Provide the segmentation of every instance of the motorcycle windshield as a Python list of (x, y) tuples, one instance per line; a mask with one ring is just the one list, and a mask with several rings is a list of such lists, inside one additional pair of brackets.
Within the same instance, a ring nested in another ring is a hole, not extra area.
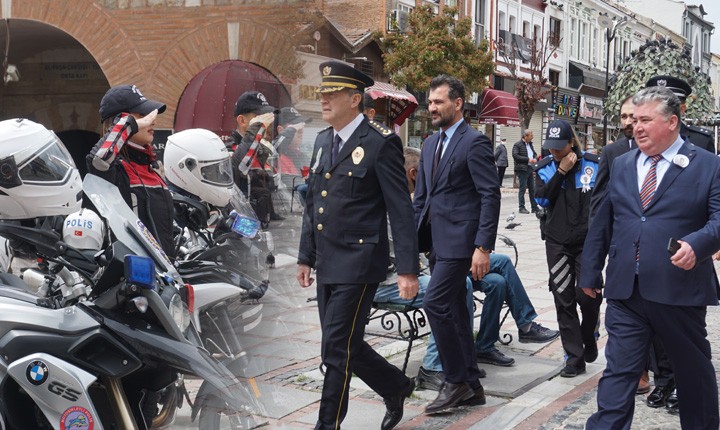
[(83, 191), (93, 203), (102, 217), (106, 219), (109, 227), (117, 239), (138, 255), (152, 257), (161, 272), (167, 273), (175, 279), (180, 279), (179, 275), (158, 242), (123, 199), (117, 187), (111, 183), (95, 175), (87, 174), (83, 182)]
[(230, 202), (230, 204), (235, 213), (235, 221), (233, 224), (233, 231), (242, 236), (250, 238), (255, 237), (260, 229), (260, 221), (252, 207), (244, 195), (237, 186), (234, 186)]
[(263, 407), (247, 383), (240, 382), (225, 366), (221, 364), (206, 351), (187, 342), (180, 342), (160, 332), (149, 330), (143, 327), (124, 323), (100, 309), (93, 308), (94, 311), (104, 315), (103, 324), (109, 329), (121, 337), (145, 358), (155, 359), (166, 363), (182, 373), (194, 375), (202, 379), (214, 388), (210, 393), (225, 401), (232, 410), (243, 411), (256, 414), (263, 412)]

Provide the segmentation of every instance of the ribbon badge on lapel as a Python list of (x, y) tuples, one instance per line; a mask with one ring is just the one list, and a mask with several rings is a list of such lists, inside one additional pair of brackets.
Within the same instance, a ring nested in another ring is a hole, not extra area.
[(352, 156), (352, 160), (355, 165), (357, 165), (360, 163), (364, 156), (364, 150), (362, 147), (358, 147), (353, 151)]
[(319, 148), (317, 153), (315, 157), (315, 162), (311, 169), (314, 175), (314, 173), (315, 173), (320, 161), (322, 153), (322, 148)]
[(689, 165), (689, 158), (686, 156), (682, 154), (678, 154), (674, 156), (673, 161), (674, 164), (684, 169), (686, 167)]
[(594, 169), (590, 166), (586, 166), (584, 170), (584, 174), (581, 176), (580, 181), (582, 185), (582, 192), (584, 193), (590, 191), (590, 185), (591, 179), (594, 173)]

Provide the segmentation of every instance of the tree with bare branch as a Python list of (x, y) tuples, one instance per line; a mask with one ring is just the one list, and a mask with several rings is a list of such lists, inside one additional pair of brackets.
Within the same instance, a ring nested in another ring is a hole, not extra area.
[(553, 90), (546, 75), (547, 64), (559, 45), (561, 41), (553, 41), (553, 43), (548, 39), (539, 38), (521, 46), (518, 40), (525, 42), (529, 39), (512, 38), (512, 40), (506, 41), (499, 39), (497, 43), (497, 50), (502, 60), (503, 65), (509, 70), (510, 78), (516, 82), (515, 91), (519, 106), (519, 117), (523, 131), (528, 128), (537, 103), (545, 98)]

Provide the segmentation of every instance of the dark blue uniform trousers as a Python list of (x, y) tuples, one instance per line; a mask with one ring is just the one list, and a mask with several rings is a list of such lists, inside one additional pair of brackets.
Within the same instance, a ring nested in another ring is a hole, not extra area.
[(665, 346), (674, 370), (680, 404), (681, 428), (695, 430), (708, 429), (717, 430), (720, 424), (718, 408), (718, 391), (715, 370), (711, 362), (711, 351), (707, 336), (705, 320), (706, 306), (671, 306), (648, 301), (640, 296), (636, 286), (632, 296), (626, 300), (608, 299), (606, 313), (606, 327), (608, 334), (606, 349), (607, 366), (598, 385), (598, 411), (588, 419), (586, 430), (630, 429), (634, 410), (637, 382), (646, 364), (647, 354), (653, 335), (657, 334)]
[(480, 372), (475, 358), (473, 333), (469, 321), (471, 317), (468, 313), (466, 296), (467, 292), (465, 280), (471, 267), (471, 259), (445, 259), (437, 257), (431, 258), (434, 264), (431, 268), (431, 277), (423, 302), (423, 306), (436, 342), (445, 376), (446, 381), (452, 383), (468, 383), (475, 388), (478, 384)]
[(363, 340), (367, 319), (378, 284), (318, 284), (318, 306), (322, 332), (321, 353), (322, 361), (325, 366), (325, 375), (316, 429), (338, 429), (347, 412), (350, 381), (353, 373), (378, 394), (384, 398), (395, 396), (408, 386), (410, 381), (403, 373), (375, 351)]

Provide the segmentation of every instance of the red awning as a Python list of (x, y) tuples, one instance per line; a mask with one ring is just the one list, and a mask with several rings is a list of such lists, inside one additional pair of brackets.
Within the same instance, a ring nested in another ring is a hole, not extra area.
[(518, 112), (518, 101), (515, 96), (507, 92), (495, 89), (485, 88), (481, 96), (480, 105), (480, 112), (478, 118), (479, 123), (513, 126), (520, 126)]
[(416, 98), (410, 93), (404, 90), (398, 88), (388, 83), (380, 82), (376, 81), (374, 85), (365, 90), (373, 99), (387, 99), (389, 104), (389, 123), (400, 125), (414, 112), (418, 105)]
[(236, 60), (228, 60), (211, 65), (197, 74), (187, 85), (179, 101), (176, 113), (174, 129), (180, 131), (191, 128), (204, 128), (212, 131), (222, 136), (228, 136), (237, 126), (234, 114), (234, 105), (240, 95), (246, 91), (258, 91), (263, 93), (271, 105), (279, 108), (292, 105), (290, 95), (280, 80), (267, 70), (255, 64)]

